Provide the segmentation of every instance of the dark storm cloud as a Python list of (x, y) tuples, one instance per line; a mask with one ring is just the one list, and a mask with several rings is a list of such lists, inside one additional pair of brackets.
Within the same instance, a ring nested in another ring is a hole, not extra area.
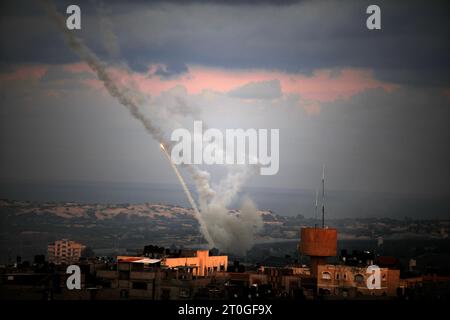
[(26, 63), (64, 63), (78, 61), (78, 58), (64, 43), (61, 36), (54, 26), (54, 24), (48, 19), (38, 1), (29, 1), (19, 0), (17, 1), (3, 1), (0, 9), (1, 13), (0, 38), (0, 62), (4, 65), (10, 65)]
[(450, 128), (447, 123), (450, 118), (450, 106), (448, 98), (443, 94), (432, 89), (424, 90), (410, 89), (399, 89), (389, 93), (380, 89), (368, 90), (349, 99), (323, 105), (320, 117), (320, 135), (323, 151), (323, 155), (333, 179), (344, 189), (371, 190), (387, 190), (398, 193), (445, 194), (450, 194), (449, 170), (450, 152), (448, 146), (450, 139)]
[[(450, 3), (446, 1), (377, 1), (382, 10), (382, 31), (368, 31), (365, 26), (366, 15), (365, 10), (371, 1), (281, 1), (273, 5), (268, 1), (234, 1), (230, 3), (221, 1), (188, 1), (150, 2), (136, 1), (129, 3), (114, 1), (106, 4), (111, 13), (111, 20), (118, 38), (121, 54), (120, 59), (126, 61), (135, 71), (145, 72), (149, 63), (163, 63), (168, 65), (170, 76), (186, 71), (182, 66), (197, 64), (233, 68), (261, 68), (308, 73), (315, 69), (353, 67), (373, 69), (377, 78), (384, 81), (416, 85), (445, 86), (450, 85), (450, 47), (449, 38), (450, 22), (448, 18)], [(2, 17), (0, 60), (4, 63), (60, 63), (76, 61), (76, 57), (68, 50), (53, 26), (48, 23), (39, 6), (21, 1), (21, 5), (8, 4), (3, 6)], [(96, 53), (104, 59), (110, 59), (101, 44), (95, 3), (82, 0), (83, 28), (79, 33)], [(58, 2), (58, 6), (62, 12), (67, 2)]]

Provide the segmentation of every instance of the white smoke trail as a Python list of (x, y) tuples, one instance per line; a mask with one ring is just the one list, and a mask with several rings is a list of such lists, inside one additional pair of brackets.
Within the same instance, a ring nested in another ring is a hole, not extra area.
[[(103, 83), (108, 92), (127, 108), (132, 116), (141, 122), (149, 134), (166, 147), (165, 153), (187, 196), (189, 202), (194, 210), (203, 235), (210, 246), (216, 246), (223, 250), (243, 254), (252, 246), (255, 233), (262, 227), (262, 221), (253, 202), (249, 199), (244, 199), (239, 215), (230, 215), (227, 208), (240, 190), (250, 173), (247, 167), (243, 167), (237, 170), (229, 171), (227, 177), (219, 184), (217, 193), (210, 186), (210, 174), (193, 166), (186, 165), (199, 193), (200, 211), (197, 207), (181, 175), (168, 156), (172, 147), (172, 143), (166, 140), (160, 128), (155, 126), (140, 110), (134, 98), (130, 96), (130, 91), (114, 81), (107, 71), (106, 66), (74, 33), (66, 28), (64, 17), (59, 14), (52, 3), (42, 0), (47, 12), (61, 30), (68, 45), (73, 50), (85, 61)], [(197, 115), (197, 111), (190, 108), (178, 108), (187, 114)], [(180, 107), (187, 106), (183, 101), (179, 100)]]
[[(99, 58), (78, 38), (71, 31), (66, 28), (64, 18), (57, 11), (54, 5), (47, 1), (42, 1), (47, 12), (57, 25), (62, 32), (68, 45), (82, 58), (97, 75), (97, 76), (103, 83), (110, 95), (118, 99), (119, 102), (128, 109), (131, 115), (143, 124), (147, 132), (163, 145), (170, 146), (170, 142), (166, 141), (160, 129), (152, 124), (139, 109), (133, 99), (126, 95), (126, 90), (122, 90), (112, 79), (108, 73), (105, 66)], [(192, 198), (191, 194), (184, 181), (177, 169), (168, 156), (169, 163), (170, 162), (175, 173), (179, 179), (191, 205), (196, 213), (196, 217), (201, 227), (202, 232), (209, 244), (213, 243), (203, 220), (195, 203)], [(164, 150), (167, 155), (166, 150)]]
[[(227, 167), (228, 171), (226, 176), (213, 191), (209, 183), (210, 177), (209, 173), (191, 165), (185, 165), (194, 180), (199, 196), (199, 205), (202, 210), (198, 211), (196, 204), (191, 195), (182, 176), (169, 157), (167, 157), (177, 175), (189, 201), (194, 210), (201, 227), (202, 232), (209, 245), (218, 247), (223, 250), (243, 254), (252, 247), (255, 233), (262, 228), (262, 219), (257, 213), (256, 207), (249, 198), (245, 198), (242, 204), (240, 215), (230, 215), (228, 208), (239, 192), (245, 182), (257, 167), (241, 166), (237, 167)], [(182, 96), (175, 95), (175, 104), (166, 104), (164, 108), (155, 108), (154, 113), (162, 113), (162, 123), (174, 122), (172, 127), (180, 127), (181, 125), (175, 121), (173, 115), (190, 116), (195, 120), (200, 118), (200, 111), (185, 101)], [(118, 40), (112, 30), (112, 24), (106, 14), (105, 10), (99, 10), (100, 20), (106, 28), (101, 34), (104, 45), (108, 48), (110, 43), (117, 47)], [(135, 89), (138, 85), (133, 82), (132, 84)], [(114, 56), (116, 50), (109, 53)], [(166, 156), (168, 156), (167, 149), (165, 149)], [(141, 91), (135, 90), (135, 94)], [(207, 124), (203, 128), (207, 130)]]
[(86, 46), (82, 40), (75, 36), (74, 32), (66, 28), (64, 17), (58, 13), (54, 5), (48, 1), (42, 0), (42, 2), (48, 14), (54, 21), (63, 34), (66, 41), (70, 48), (76, 52), (88, 65), (102, 82), (110, 95), (116, 98), (124, 106), (128, 109), (132, 116), (142, 123), (147, 131), (149, 133), (157, 140), (165, 143), (163, 135), (160, 129), (152, 124), (140, 111), (136, 103), (129, 97), (125, 93), (113, 80), (107, 71), (104, 63)]
[(213, 247), (214, 243), (209, 233), (209, 231), (204, 221), (201, 216), (197, 206), (184, 180), (184, 179), (178, 170), (176, 166), (170, 157), (170, 156), (162, 143), (161, 142), (160, 146), (168, 160), (169, 164), (170, 163), (173, 170), (177, 176), (182, 187), (187, 197), (189, 202), (194, 210), (195, 215), (200, 224), (201, 231), (209, 245)]

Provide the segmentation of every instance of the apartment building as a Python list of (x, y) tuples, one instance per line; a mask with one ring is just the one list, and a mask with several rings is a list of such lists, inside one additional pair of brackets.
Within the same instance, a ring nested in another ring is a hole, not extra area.
[(48, 260), (50, 263), (61, 264), (72, 264), (78, 262), (83, 253), (86, 248), (86, 246), (71, 240), (66, 239), (56, 240), (53, 244), (48, 244)]

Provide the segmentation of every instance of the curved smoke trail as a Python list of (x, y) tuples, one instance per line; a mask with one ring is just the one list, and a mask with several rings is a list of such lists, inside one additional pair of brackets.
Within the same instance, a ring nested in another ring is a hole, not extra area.
[(240, 216), (229, 215), (227, 207), (239, 191), (249, 175), (247, 168), (243, 168), (228, 173), (227, 177), (219, 184), (217, 192), (212, 189), (209, 182), (210, 178), (209, 173), (191, 165), (185, 165), (191, 175), (199, 193), (200, 211), (197, 207), (181, 175), (170, 159), (169, 154), (172, 148), (172, 142), (166, 140), (160, 128), (155, 126), (140, 110), (135, 101), (127, 95), (128, 91), (116, 84), (107, 72), (106, 65), (71, 31), (66, 28), (64, 17), (58, 13), (54, 4), (47, 0), (41, 0), (48, 14), (62, 32), (67, 43), (94, 72), (110, 94), (126, 107), (132, 116), (141, 122), (148, 133), (167, 148), (164, 150), (173, 170), (177, 176), (190, 203), (194, 210), (203, 235), (210, 246), (216, 246), (223, 250), (244, 254), (253, 244), (254, 233), (262, 227), (262, 221), (253, 202), (249, 199), (245, 199), (241, 208)]
[[(54, 5), (47, 1), (43, 1), (44, 6), (48, 14), (54, 21), (62, 32), (68, 45), (80, 56), (97, 75), (104, 85), (108, 92), (120, 102), (124, 106), (128, 109), (132, 116), (141, 122), (144, 126), (147, 132), (163, 145), (171, 145), (165, 139), (160, 129), (152, 124), (139, 109), (134, 101), (124, 94), (108, 74), (106, 67), (98, 57), (84, 44), (82, 40), (78, 38), (69, 30), (65, 27), (65, 19), (57, 11)], [(203, 235), (211, 246), (213, 243), (204, 222), (192, 197), (177, 169), (173, 164), (169, 156), (168, 159), (175, 173), (179, 179), (191, 205), (196, 213), (195, 215), (201, 227)], [(166, 150), (164, 150), (167, 155)]]
[(170, 157), (170, 156), (162, 143), (161, 142), (160, 146), (168, 160), (180, 183), (187, 197), (190, 204), (194, 210), (196, 218), (199, 221), (201, 230), (206, 240), (210, 246), (214, 246), (214, 242), (211, 237), (208, 230), (207, 226), (202, 218), (198, 208), (182, 176), (178, 170), (176, 166)]

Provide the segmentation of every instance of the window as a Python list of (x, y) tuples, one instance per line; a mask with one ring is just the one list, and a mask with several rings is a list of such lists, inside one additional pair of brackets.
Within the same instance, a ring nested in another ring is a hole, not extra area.
[(339, 280), (340, 278), (340, 274), (338, 273), (337, 272), (335, 276), (336, 280)]
[(347, 280), (347, 274), (345, 272), (343, 276), (344, 280)]
[(326, 279), (327, 280), (331, 279), (331, 274), (328, 272), (323, 272), (322, 275), (322, 279)]
[(355, 274), (354, 281), (359, 282), (363, 282), (364, 280), (364, 279), (363, 275), (359, 274), (357, 274), (356, 276)]

